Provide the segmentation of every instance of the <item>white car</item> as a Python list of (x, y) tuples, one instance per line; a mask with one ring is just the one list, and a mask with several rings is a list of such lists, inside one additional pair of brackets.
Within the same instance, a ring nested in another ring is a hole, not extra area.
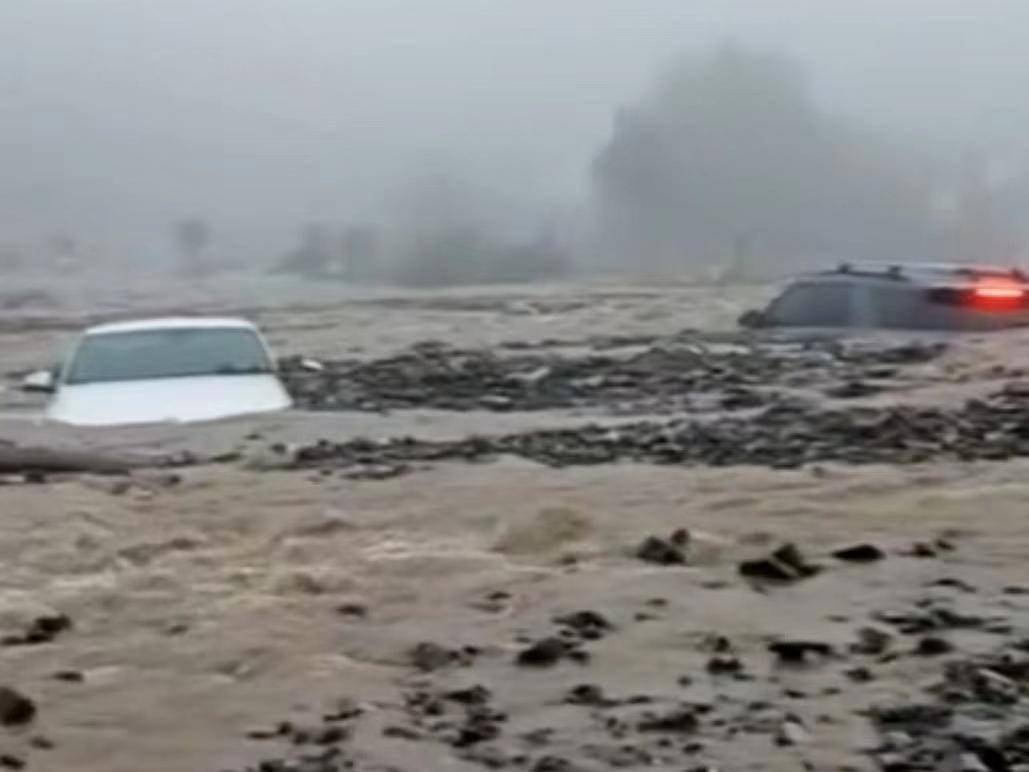
[(25, 389), (52, 393), (45, 416), (52, 421), (81, 426), (107, 426), (172, 422), (192, 422), (284, 410), (291, 406), (291, 400), (275, 371), (274, 360), (257, 328), (245, 320), (226, 318), (169, 318), (107, 324), (85, 330), (67, 360), (52, 372), (35, 373), (25, 380)]

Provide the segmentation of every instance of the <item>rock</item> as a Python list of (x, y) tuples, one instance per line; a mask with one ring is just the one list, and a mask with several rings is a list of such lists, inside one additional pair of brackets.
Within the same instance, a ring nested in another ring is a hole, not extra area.
[(516, 664), (525, 667), (536, 667), (541, 668), (553, 666), (570, 654), (571, 648), (565, 641), (555, 637), (549, 637), (536, 642), (518, 654), (516, 658)]
[(806, 743), (808, 739), (808, 732), (799, 722), (790, 720), (785, 720), (779, 728), (776, 734), (775, 739), (776, 744), (780, 746), (785, 747), (800, 745)]
[(37, 617), (23, 634), (4, 637), (0, 642), (0, 646), (16, 646), (41, 644), (51, 642), (62, 633), (72, 628), (72, 620), (64, 614), (55, 614)]
[(36, 705), (32, 700), (10, 687), (0, 686), (0, 726), (18, 726), (30, 723), (35, 718), (37, 711)]
[(367, 606), (360, 603), (352, 602), (340, 605), (336, 610), (341, 616), (359, 619), (366, 619), (369, 615), (369, 611)]
[(688, 547), (692, 539), (692, 535), (688, 529), (682, 528), (672, 533), (669, 540), (672, 545), (681, 549), (684, 549)]
[(447, 700), (469, 706), (479, 706), (487, 704), (492, 699), (492, 694), (488, 688), (480, 685), (477, 685), (470, 688), (455, 690), (444, 695)]
[[(987, 704), (1009, 706), (1018, 703), (1021, 693), (1020, 682), (1024, 682), (1029, 676), (1029, 666), (1023, 667), (1016, 665), (1009, 671), (1011, 661), (999, 660), (988, 665), (975, 662), (957, 662), (949, 663), (945, 671), (945, 682), (942, 688), (946, 694), (950, 694), (965, 700), (976, 700)], [(1009, 672), (1017, 678), (1010, 677), (1005, 671)]]
[(937, 637), (930, 636), (921, 639), (918, 643), (914, 652), (917, 656), (929, 657), (938, 656), (949, 653), (953, 650), (953, 645), (947, 640)]
[(429, 642), (423, 642), (416, 645), (411, 651), (409, 656), (412, 666), (424, 672), (432, 672), (448, 666), (456, 662), (460, 659), (459, 653), (435, 643)]
[(637, 725), (637, 730), (646, 733), (656, 732), (661, 733), (691, 733), (699, 729), (699, 720), (693, 708), (678, 708), (667, 713), (658, 715), (646, 715)]
[(637, 549), (636, 554), (637, 558), (643, 561), (663, 566), (682, 565), (686, 564), (686, 556), (682, 549), (671, 542), (655, 536), (648, 536)]
[(585, 684), (573, 688), (565, 698), (567, 704), (597, 707), (604, 707), (615, 704), (606, 698), (602, 688), (596, 685), (589, 684)]
[(872, 544), (864, 543), (841, 549), (832, 553), (833, 557), (841, 561), (850, 562), (866, 563), (878, 561), (885, 557), (885, 553), (879, 548)]
[(343, 742), (349, 738), (349, 732), (341, 726), (328, 726), (318, 730), (314, 731), (311, 736), (311, 743), (319, 745), (331, 745)]
[(457, 735), (449, 740), (452, 746), (458, 748), (465, 748), (495, 739), (501, 734), (501, 724), (507, 720), (507, 716), (481, 707), (471, 707), (468, 712), (464, 723), (459, 727)]
[(910, 557), (923, 558), (936, 558), (938, 555), (938, 550), (931, 544), (924, 542), (915, 542), (905, 554)]
[(779, 662), (789, 664), (805, 664), (815, 658), (824, 658), (833, 656), (834, 652), (832, 645), (823, 642), (803, 640), (779, 640), (769, 644), (768, 649), (777, 656)]
[(948, 609), (938, 608), (931, 608), (923, 612), (880, 612), (875, 616), (880, 620), (894, 626), (903, 634), (910, 635), (955, 628), (966, 628), (980, 626), (982, 621), (975, 617), (966, 617)]
[(905, 755), (898, 753), (889, 752), (877, 754), (875, 757), (878, 767), (883, 772), (919, 772), (918, 768), (909, 763)]
[(867, 683), (873, 681), (875, 677), (871, 671), (865, 667), (856, 667), (844, 671), (844, 674), (852, 681), (856, 683)]
[(365, 713), (365, 709), (351, 698), (344, 697), (336, 701), (331, 711), (323, 715), (323, 721), (327, 723), (350, 721), (361, 716)]
[(614, 628), (609, 621), (602, 615), (595, 611), (585, 610), (555, 618), (555, 623), (573, 631), (584, 640), (598, 640)]
[(795, 581), (813, 576), (821, 570), (818, 566), (808, 564), (796, 546), (792, 544), (786, 544), (765, 558), (741, 562), (738, 568), (742, 576), (753, 579), (776, 582), (788, 582)]
[(537, 748), (548, 746), (552, 741), (555, 730), (551, 727), (545, 727), (532, 730), (521, 735), (520, 739), (527, 745)]
[(933, 587), (939, 587), (952, 588), (962, 592), (972, 594), (977, 591), (975, 587), (960, 579), (952, 577), (945, 577), (932, 582), (926, 586)]
[(744, 671), (743, 663), (737, 657), (729, 656), (714, 656), (708, 662), (706, 666), (707, 672), (713, 675), (721, 675), (738, 674)]
[(732, 651), (732, 643), (726, 636), (718, 634), (713, 634), (705, 638), (700, 645), (700, 649), (706, 651), (710, 651), (717, 654), (724, 654)]
[(851, 651), (857, 654), (872, 656), (878, 656), (884, 654), (889, 648), (894, 637), (886, 632), (874, 627), (864, 627), (857, 631), (858, 641), (851, 645)]

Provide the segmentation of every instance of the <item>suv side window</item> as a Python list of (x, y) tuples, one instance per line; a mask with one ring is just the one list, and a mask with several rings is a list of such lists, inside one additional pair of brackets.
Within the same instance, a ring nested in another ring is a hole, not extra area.
[(851, 325), (851, 308), (853, 293), (853, 288), (850, 284), (842, 282), (809, 282), (794, 285), (770, 305), (768, 316), (773, 325), (812, 327), (842, 327)]
[(868, 325), (892, 329), (917, 329), (925, 326), (931, 319), (931, 314), (924, 297), (924, 290), (904, 285), (879, 286), (868, 286), (869, 309), (871, 317)]

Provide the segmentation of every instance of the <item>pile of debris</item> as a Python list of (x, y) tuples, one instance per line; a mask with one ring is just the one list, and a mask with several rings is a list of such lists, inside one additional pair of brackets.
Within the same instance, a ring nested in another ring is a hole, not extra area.
[[(898, 375), (899, 365), (923, 363), (941, 354), (944, 347), (913, 344), (858, 348), (822, 340), (800, 344), (745, 343), (710, 345), (695, 336), (677, 336), (653, 343), (647, 348), (624, 354), (594, 353), (575, 358), (554, 353), (517, 353), (506, 357), (489, 351), (456, 349), (436, 342), (421, 343), (394, 357), (372, 361), (319, 361), (296, 356), (281, 361), (282, 376), (297, 405), (303, 409), (378, 411), (419, 408), (450, 410), (535, 411), (549, 409), (605, 406), (618, 413), (671, 412), (701, 408), (740, 409), (767, 405), (775, 398), (774, 388), (839, 389), (841, 385), (888, 380)], [(841, 396), (861, 396), (879, 389), (869, 384)]]
[(625, 424), (615, 427), (592, 424), (573, 428), (531, 431), (499, 436), (471, 437), (453, 441), (426, 441), (403, 437), (381, 440), (357, 439), (341, 442), (323, 441), (294, 450), (287, 464), (303, 468), (317, 467), (393, 469), (402, 474), (418, 462), (479, 461), (510, 454), (555, 467), (627, 462), (714, 466), (755, 465), (776, 468), (794, 468), (817, 462), (910, 464), (938, 460), (1002, 460), (1029, 455), (1029, 413), (1020, 402), (1001, 395), (989, 399), (971, 401), (957, 409), (909, 406), (821, 409), (784, 403), (745, 417), (723, 415), (707, 420), (650, 421)]

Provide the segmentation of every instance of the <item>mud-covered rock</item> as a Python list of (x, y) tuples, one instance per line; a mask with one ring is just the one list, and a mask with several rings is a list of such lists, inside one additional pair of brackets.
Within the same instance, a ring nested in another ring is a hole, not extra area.
[(700, 722), (696, 712), (692, 707), (680, 707), (661, 714), (647, 714), (637, 724), (638, 731), (645, 733), (669, 733), (682, 734), (695, 732), (699, 728)]
[(0, 639), (0, 646), (10, 647), (15, 646), (35, 645), (52, 642), (60, 635), (73, 627), (72, 620), (64, 614), (52, 614), (38, 617), (34, 619), (24, 633), (6, 636)]
[(656, 536), (648, 536), (639, 546), (636, 550), (636, 557), (645, 562), (664, 566), (683, 565), (687, 562), (684, 550), (669, 540)]
[(869, 656), (879, 656), (885, 654), (892, 644), (893, 637), (890, 633), (875, 627), (866, 626), (857, 631), (857, 641), (850, 646), (852, 653)]
[(807, 664), (815, 662), (834, 656), (835, 652), (832, 645), (824, 642), (800, 639), (785, 639), (774, 641), (768, 644), (768, 650), (774, 654), (780, 663), (798, 665)]
[(950, 642), (943, 638), (932, 636), (926, 636), (918, 641), (914, 653), (919, 656), (928, 657), (940, 656), (952, 652), (954, 648)]
[(572, 645), (558, 637), (547, 637), (533, 643), (518, 653), (515, 661), (520, 667), (543, 668), (554, 666), (567, 657), (571, 657), (575, 650)]
[(885, 557), (885, 553), (879, 548), (873, 544), (863, 543), (844, 548), (838, 549), (832, 553), (833, 557), (844, 562), (863, 563), (869, 563), (881, 560)]
[(421, 642), (412, 648), (409, 654), (411, 664), (416, 668), (424, 672), (430, 672), (444, 668), (461, 660), (461, 652), (432, 642)]
[(37, 713), (37, 707), (33, 700), (11, 687), (5, 686), (0, 686), (0, 725), (11, 727), (28, 724), (33, 721)]
[(739, 573), (743, 576), (750, 579), (771, 582), (791, 582), (810, 577), (816, 575), (820, 570), (819, 566), (808, 563), (798, 548), (792, 544), (787, 544), (782, 546), (769, 555), (763, 558), (741, 562), (738, 567)]
[(605, 694), (602, 688), (593, 684), (582, 684), (569, 691), (565, 698), (565, 702), (569, 704), (594, 707), (605, 707), (615, 704), (614, 701), (608, 699)]
[(595, 641), (600, 639), (615, 628), (608, 619), (598, 612), (590, 610), (585, 610), (563, 615), (554, 619), (555, 624), (573, 632), (577, 636), (583, 640)]

